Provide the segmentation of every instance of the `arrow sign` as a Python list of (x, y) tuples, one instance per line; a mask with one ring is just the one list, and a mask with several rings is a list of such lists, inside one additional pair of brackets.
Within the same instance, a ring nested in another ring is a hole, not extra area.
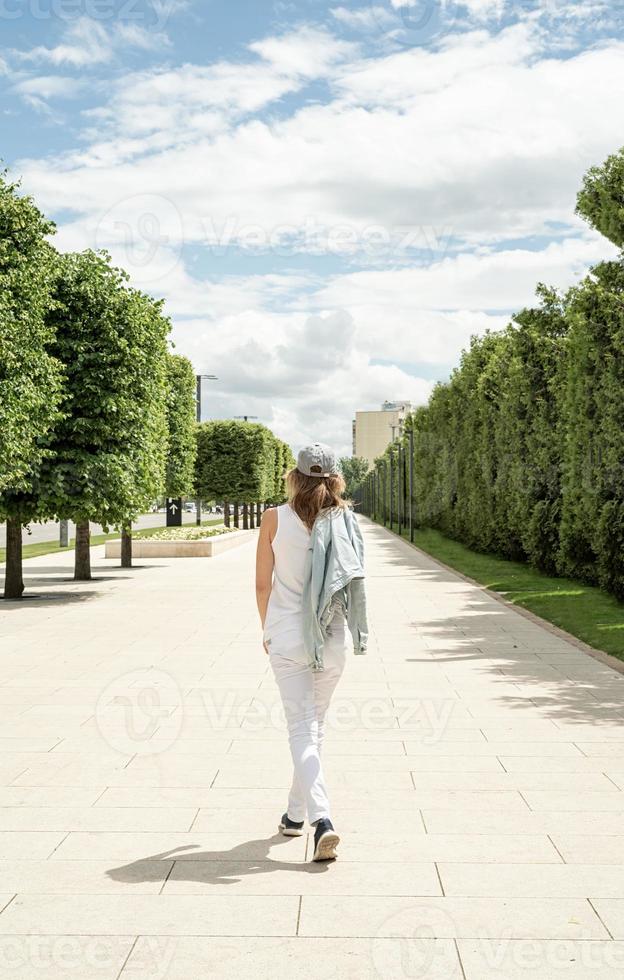
[(181, 498), (168, 498), (166, 520), (167, 527), (178, 526), (182, 526), (182, 502)]

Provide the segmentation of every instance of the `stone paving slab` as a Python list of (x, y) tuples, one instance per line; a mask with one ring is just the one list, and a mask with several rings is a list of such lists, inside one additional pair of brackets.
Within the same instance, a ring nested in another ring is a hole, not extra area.
[(139, 559), (133, 570), (121, 570), (94, 548), (94, 581), (71, 581), (71, 555), (52, 555), (25, 562), (27, 588), (41, 597), (1, 606), (0, 629), (0, 973), (23, 980), (193, 980), (204, 977), (424, 980), (615, 980), (624, 974), (624, 677), (384, 531), (362, 520), (368, 551), (371, 642), (368, 658), (351, 657), (330, 713), (324, 753), (336, 824), (343, 837), (340, 860), (331, 867), (310, 864), (310, 835), (287, 840), (276, 833), (291, 774), (279, 699), (261, 644), (253, 591), (254, 541), (215, 559)]

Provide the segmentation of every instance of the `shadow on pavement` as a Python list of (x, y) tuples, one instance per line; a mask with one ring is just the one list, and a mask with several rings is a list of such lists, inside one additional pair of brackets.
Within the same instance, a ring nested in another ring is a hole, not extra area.
[[(290, 839), (278, 833), (269, 838), (246, 841), (227, 850), (206, 851), (194, 850), (192, 845), (148, 856), (106, 872), (107, 876), (115, 881), (131, 883), (171, 880), (218, 885), (232, 884), (247, 876), (271, 873), (280, 870), (296, 871), (311, 874), (323, 874), (333, 862), (283, 862), (273, 860), (269, 855), (270, 847), (289, 843)], [(250, 847), (258, 854), (250, 857), (249, 851)]]
[[(33, 605), (42, 606), (84, 602), (97, 598), (102, 594), (96, 590), (76, 592), (27, 592), (18, 600), (4, 600), (0, 594), (0, 607), (3, 612), (17, 611), (24, 608), (29, 608)], [(41, 585), (51, 584), (45, 582)]]
[[(487, 694), (481, 695), (495, 707), (510, 709), (507, 721), (511, 727), (529, 709), (533, 709), (532, 720), (536, 720), (536, 709), (545, 721), (596, 726), (601, 724), (624, 726), (624, 676), (567, 641), (486, 594), (482, 589), (436, 564), (434, 559), (417, 551), (410, 555), (411, 546), (384, 528), (366, 523), (367, 537), (373, 538), (382, 560), (389, 566), (403, 568), (415, 582), (447, 583), (454, 600), (454, 610), (460, 605), (460, 611), (407, 624), (414, 630), (414, 658), (407, 652), (403, 664), (439, 664), (451, 685), (459, 679), (452, 669), (452, 664), (473, 663), (476, 677), (485, 676), (504, 686), (518, 685), (518, 697), (508, 695), (492, 698)], [(474, 713), (475, 720), (480, 717), (484, 728), (500, 724), (500, 720)], [(479, 693), (461, 694), (461, 683), (457, 683), (461, 700), (480, 699)], [(435, 641), (427, 653), (427, 639)]]
[[(107, 565), (92, 565), (92, 579), (85, 581), (76, 581), (73, 577), (71, 565), (41, 565), (35, 566), (28, 564), (32, 560), (25, 559), (23, 573), (25, 590), (23, 596), (16, 600), (5, 600), (1, 597), (4, 586), (4, 575), (0, 575), (0, 603), (3, 611), (17, 610), (31, 603), (40, 605), (51, 604), (61, 604), (65, 602), (85, 602), (90, 599), (95, 599), (105, 594), (97, 586), (107, 582), (117, 582), (130, 579), (132, 572), (164, 567), (152, 562), (148, 564), (134, 563), (130, 569)], [(46, 589), (58, 589), (58, 591), (45, 592)], [(58, 587), (69, 586), (69, 590)]]

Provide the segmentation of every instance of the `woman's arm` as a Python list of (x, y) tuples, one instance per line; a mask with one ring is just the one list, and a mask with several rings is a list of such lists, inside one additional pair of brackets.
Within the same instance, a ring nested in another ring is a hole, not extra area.
[(256, 599), (262, 627), (264, 627), (269, 599), (272, 587), (274, 557), (271, 543), (275, 535), (277, 524), (277, 515), (274, 509), (268, 509), (262, 516), (261, 525), (258, 540), (256, 562)]

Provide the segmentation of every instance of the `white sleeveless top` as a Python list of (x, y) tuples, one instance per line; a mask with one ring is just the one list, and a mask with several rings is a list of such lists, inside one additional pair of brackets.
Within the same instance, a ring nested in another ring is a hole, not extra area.
[(302, 603), (305, 563), (310, 540), (310, 531), (288, 503), (277, 507), (277, 529), (272, 545), (274, 556), (274, 571), (272, 589), (269, 600), (264, 630), (264, 639), (271, 653), (290, 654), (297, 652), (304, 660), (303, 645), (303, 618)]

